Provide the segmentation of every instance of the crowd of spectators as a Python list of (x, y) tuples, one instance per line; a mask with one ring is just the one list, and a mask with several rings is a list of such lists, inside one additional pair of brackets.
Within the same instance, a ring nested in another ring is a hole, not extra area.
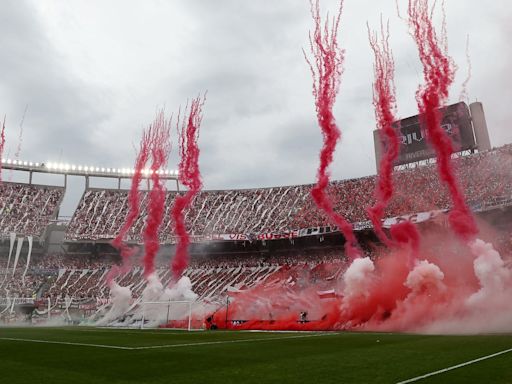
[[(109, 300), (110, 291), (106, 282), (106, 276), (114, 262), (109, 258), (100, 258), (83, 255), (72, 256), (61, 254), (48, 254), (33, 259), (24, 278), (25, 260), (21, 261), (21, 265), (15, 270), (2, 268), (0, 275), (0, 297), (19, 297), (45, 300), (50, 299), (51, 303), (64, 302), (66, 298), (71, 298), (76, 302)], [(205, 254), (192, 257), (185, 275), (190, 276), (195, 285), (203, 285), (203, 293), (207, 292), (208, 285), (201, 280), (216, 281), (222, 274), (228, 281), (231, 276), (233, 280), (245, 270), (247, 284), (251, 283), (251, 273), (254, 272), (254, 278), (260, 274), (270, 273), (284, 266), (302, 265), (312, 269), (321, 264), (347, 261), (343, 257), (342, 247), (320, 247), (306, 250), (302, 249), (280, 251), (269, 254), (258, 252)], [(137, 266), (117, 277), (118, 283), (124, 286), (131, 286), (135, 297), (141, 294), (145, 285), (142, 267)], [(163, 282), (171, 278), (168, 262), (161, 260), (157, 265), (157, 272)]]
[(55, 218), (64, 194), (64, 188), (60, 187), (39, 186), (33, 185), (5, 182), (0, 183), (0, 235), (7, 236), (12, 232), (21, 235), (27, 236), (31, 235), (36, 237), (41, 236), (51, 219)]
[[(289, 231), (322, 226), (328, 226), (332, 224), (322, 211), (318, 209), (310, 195), (313, 185), (299, 185), (297, 186), (243, 190), (202, 191), (195, 198), (191, 207), (186, 213), (186, 220), (189, 233), (200, 238), (222, 234), (242, 234), (251, 236), (263, 233), (285, 233)], [(462, 189), (470, 206), (478, 208), (512, 198), (512, 144), (495, 149), (458, 158), (453, 163)], [(67, 240), (87, 240), (110, 239), (116, 236), (123, 224), (128, 213), (127, 190), (88, 189), (84, 194), (67, 231)], [(394, 172), (395, 194), (386, 212), (387, 218), (436, 209), (450, 209), (451, 202), (447, 189), (439, 180), (435, 163)], [(362, 178), (332, 182), (329, 186), (329, 193), (334, 203), (335, 210), (353, 223), (368, 221), (366, 209), (375, 203), (374, 192), (377, 176)], [(164, 243), (174, 243), (170, 210), (177, 192), (167, 192), (164, 219), (160, 233), (160, 240)], [(141, 213), (127, 236), (130, 241), (140, 242), (146, 220), (148, 192), (142, 192)]]

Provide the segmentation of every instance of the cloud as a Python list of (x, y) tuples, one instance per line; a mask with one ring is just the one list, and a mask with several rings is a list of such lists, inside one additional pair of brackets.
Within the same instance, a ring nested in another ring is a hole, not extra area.
[(24, 122), (24, 134), (22, 146), (22, 157), (38, 161), (44, 160), (48, 157), (55, 157), (61, 150), (64, 155), (84, 159), (91, 156), (91, 149), (95, 146), (94, 137), (96, 126), (106, 117), (108, 109), (108, 100), (103, 99), (101, 90), (90, 88), (73, 73), (59, 55), (46, 37), (44, 30), (27, 3), (21, 1), (3, 3), (0, 24), (0, 43), (4, 51), (3, 58), (0, 63), (0, 72), (3, 78), (0, 88), (0, 99), (7, 115), (7, 145), (13, 155), (18, 144), (19, 126), (25, 107), (29, 106)]
[[(22, 157), (35, 161), (54, 160), (118, 167), (130, 166), (134, 161), (133, 143), (137, 143), (142, 129), (153, 120), (157, 108), (164, 107), (169, 114), (200, 93), (208, 90), (200, 142), (202, 171), (206, 188), (215, 189), (314, 183), (322, 133), (317, 125), (311, 88), (311, 75), (300, 50), (308, 47), (308, 32), (313, 26), (307, 1), (285, 0), (240, 1), (234, 0), (169, 2), (156, 0), (143, 2), (113, 0), (108, 2), (77, 0), (67, 3), (48, 1), (6, 1), (0, 16), (0, 41), (2, 48), (0, 100), (8, 119), (8, 147), (16, 148), (19, 121), (28, 103)], [(405, 117), (416, 114), (415, 92), (423, 77), (416, 49), (404, 22), (396, 17), (395, 0), (383, 1), (360, 0), (345, 2), (339, 37), (341, 46), (346, 49), (345, 69), (334, 113), (343, 135), (332, 169), (333, 179), (363, 176), (375, 172), (372, 132), (375, 124), (371, 102), (372, 56), (367, 39), (366, 21), (375, 29), (381, 16), (390, 20), (392, 49), (395, 55), (399, 117)], [(508, 69), (511, 63), (508, 45), (510, 11), (506, 0), (486, 4), (476, 0), (446, 3), (450, 53), (460, 66), (452, 100), (456, 102), (466, 71), (465, 47), (466, 35), (470, 35), (473, 76), (469, 85), (470, 100), (482, 100), (486, 111), (492, 143), (498, 145), (512, 141), (512, 131), (508, 129), (510, 92)], [(338, 0), (321, 1), (323, 13), (336, 11)], [(171, 158), (171, 167), (178, 163), (175, 150)]]

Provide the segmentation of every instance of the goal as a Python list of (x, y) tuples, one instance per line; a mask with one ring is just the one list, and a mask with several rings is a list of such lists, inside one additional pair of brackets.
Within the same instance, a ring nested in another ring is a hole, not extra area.
[[(17, 317), (31, 318), (35, 314), (40, 315), (36, 308), (38, 307), (46, 307), (44, 300), (40, 300), (38, 305), (36, 305), (36, 301), (34, 298), (22, 297), (0, 297), (0, 319), (6, 320), (13, 319)], [(49, 317), (49, 310), (50, 308), (48, 299), (47, 304), (48, 304), (46, 310), (43, 309), (44, 314)]]
[(197, 328), (197, 321), (193, 321), (192, 316), (192, 309), (193, 301), (145, 301), (141, 302), (142, 310), (141, 329), (158, 327), (178, 329), (185, 329), (189, 331)]

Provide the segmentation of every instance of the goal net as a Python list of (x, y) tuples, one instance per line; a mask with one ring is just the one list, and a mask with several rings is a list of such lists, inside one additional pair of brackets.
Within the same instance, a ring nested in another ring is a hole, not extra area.
[(198, 321), (192, 318), (192, 313), (193, 301), (141, 301), (142, 311), (141, 329), (146, 328), (153, 328), (157, 327), (189, 330), (200, 329), (202, 325), (202, 321), (199, 325)]

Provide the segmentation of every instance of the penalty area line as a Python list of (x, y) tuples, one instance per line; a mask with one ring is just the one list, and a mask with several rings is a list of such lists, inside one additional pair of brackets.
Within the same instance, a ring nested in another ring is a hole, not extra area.
[(456, 369), (475, 363), (495, 357), (507, 353), (512, 352), (512, 348), (505, 350), (501, 351), (488, 355), (472, 360), (452, 366), (436, 371), (419, 376), (403, 381), (398, 382), (395, 384), (404, 384), (414, 382), (419, 380), (446, 372), (452, 370)]
[(78, 346), (92, 347), (99, 348), (114, 349), (129, 350), (133, 350), (137, 348), (132, 347), (116, 346), (99, 344), (79, 343), (71, 342), (55, 341), (32, 339), (14, 338), (10, 338), (2, 337), (0, 340), (10, 341), (27, 342), (47, 344), (67, 345)]

